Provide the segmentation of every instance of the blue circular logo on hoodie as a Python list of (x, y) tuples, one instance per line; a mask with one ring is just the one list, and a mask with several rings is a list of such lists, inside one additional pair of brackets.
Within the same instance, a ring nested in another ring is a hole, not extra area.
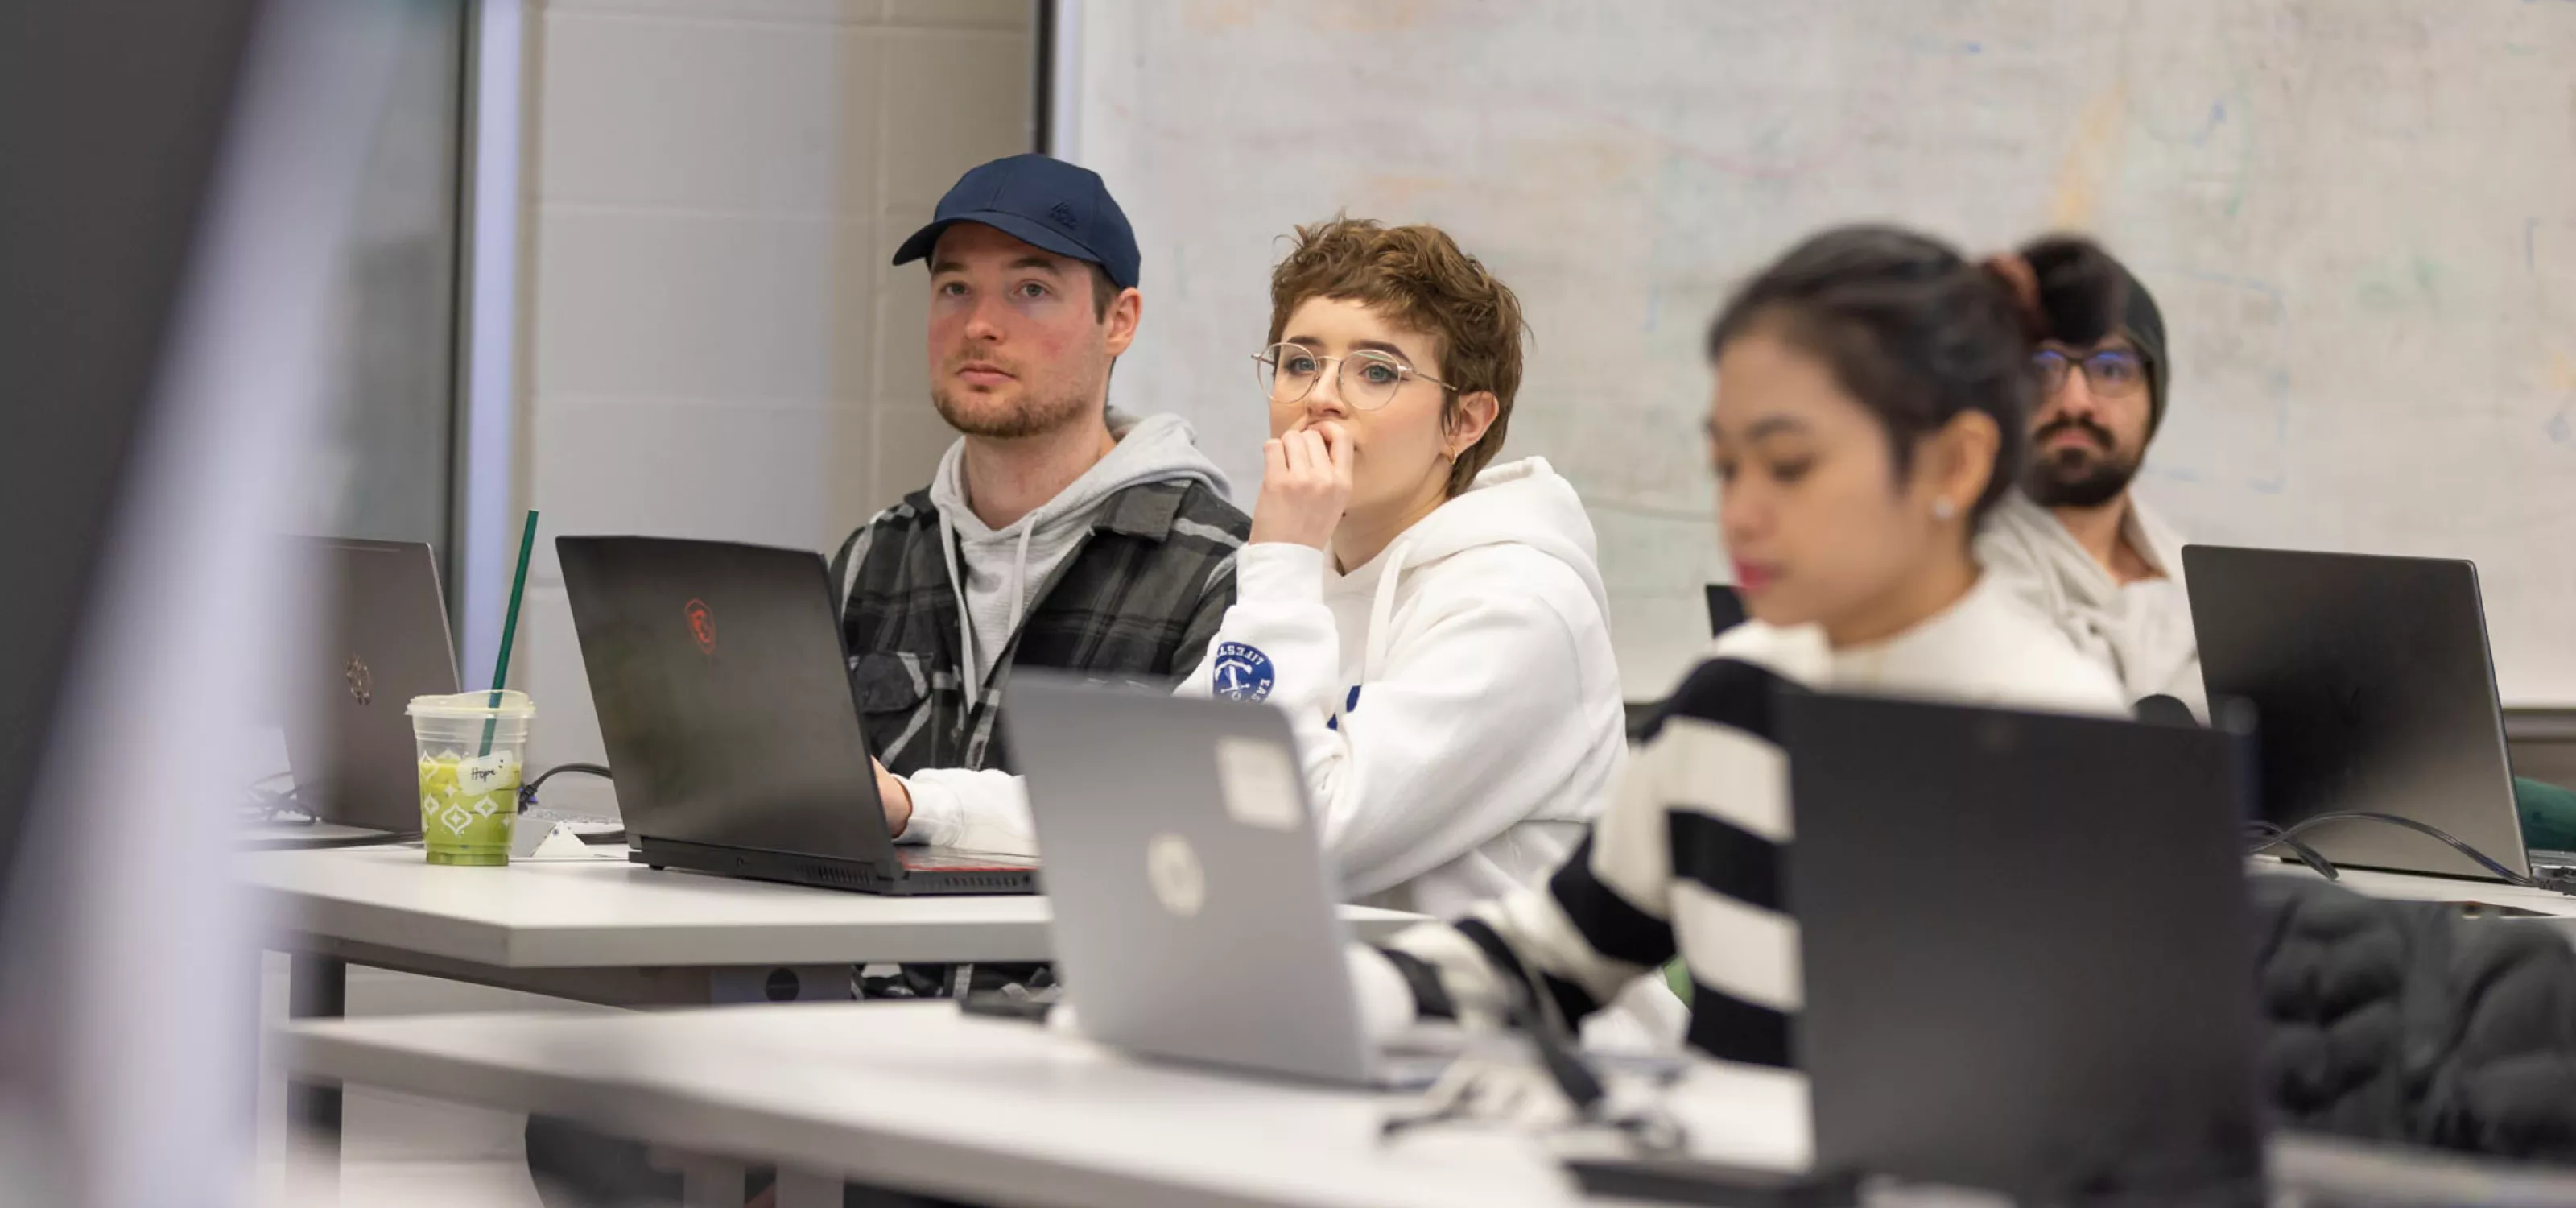
[(1275, 673), (1271, 659), (1257, 648), (1241, 643), (1228, 642), (1219, 644), (1213, 666), (1211, 686), (1214, 695), (1234, 701), (1260, 701), (1266, 699), (1275, 684)]

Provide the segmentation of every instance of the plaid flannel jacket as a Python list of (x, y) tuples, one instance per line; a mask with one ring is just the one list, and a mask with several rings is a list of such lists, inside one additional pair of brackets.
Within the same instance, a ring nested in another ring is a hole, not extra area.
[(957, 594), (949, 579), (938, 514), (925, 489), (875, 517), (845, 541), (832, 563), (834, 583), (846, 593), (842, 618), (852, 677), (870, 747), (889, 769), (901, 775), (923, 768), (1011, 768), (995, 732), (1000, 703), (1014, 666), (1061, 670), (1111, 680), (1172, 683), (1194, 670), (1236, 593), (1232, 557), (1249, 532), (1246, 516), (1201, 482), (1165, 481), (1128, 487), (1102, 502), (1081, 545), (1057, 567), (1002, 652), (972, 711), (965, 702)]

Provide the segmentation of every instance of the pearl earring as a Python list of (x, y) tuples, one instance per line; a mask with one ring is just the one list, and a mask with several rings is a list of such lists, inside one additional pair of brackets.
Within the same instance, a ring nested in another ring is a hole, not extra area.
[(1954, 519), (1957, 513), (1955, 505), (1949, 499), (1938, 499), (1933, 503), (1932, 512), (1936, 519), (1943, 521)]

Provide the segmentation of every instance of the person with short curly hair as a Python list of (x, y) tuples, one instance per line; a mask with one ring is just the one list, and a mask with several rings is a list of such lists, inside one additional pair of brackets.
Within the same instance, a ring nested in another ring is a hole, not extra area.
[(1301, 228), (1272, 278), (1272, 321), (1253, 366), (1271, 430), (1249, 543), (1237, 555), (1238, 593), (1198, 670), (1180, 690), (1280, 706), (1293, 721), (1319, 832), (1349, 899), (1437, 914), (1460, 910), (1531, 884), (1573, 851), (1625, 757), (1623, 707), (1593, 529), (1573, 487), (1538, 457), (1497, 462), (1522, 376), (1523, 313), (1515, 293), (1441, 229), (1343, 218)]

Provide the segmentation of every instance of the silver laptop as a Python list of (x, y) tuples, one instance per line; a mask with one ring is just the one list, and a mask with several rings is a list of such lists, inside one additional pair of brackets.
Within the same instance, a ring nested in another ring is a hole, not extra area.
[(312, 538), (294, 542), (311, 582), (329, 591), (327, 606), (301, 645), (285, 728), (293, 785), (292, 806), (309, 824), (258, 826), (240, 840), (248, 846), (332, 846), (416, 836), (420, 829), (415, 741), (406, 707), (413, 696), (459, 692), (455, 656), (432, 549), (424, 543)]
[(1056, 961), (1082, 1032), (1134, 1053), (1348, 1085), (1417, 1086), (1435, 1077), (1447, 1058), (1428, 1034), (1428, 1051), (1378, 1052), (1366, 1041), (1345, 955), (1349, 937), (1334, 908), (1340, 893), (1316, 834), (1290, 723), (1270, 706), (1169, 696), (1129, 687), (1090, 686), (1024, 672), (1014, 677), (1006, 718), (1010, 748), (1027, 783), (1053, 916)]

